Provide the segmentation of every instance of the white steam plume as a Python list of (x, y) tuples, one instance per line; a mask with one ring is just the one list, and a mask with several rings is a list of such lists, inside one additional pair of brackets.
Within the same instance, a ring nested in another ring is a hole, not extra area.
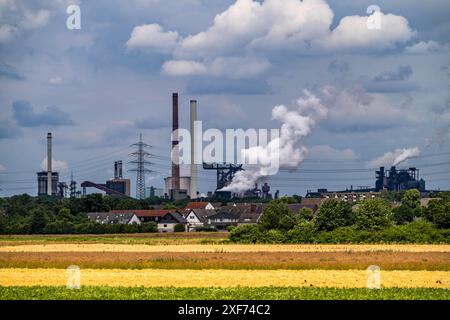
[(396, 166), (406, 161), (406, 160), (419, 157), (421, 153), (420, 147), (415, 147), (412, 148), (397, 149), (393, 151), (388, 152), (381, 156), (370, 161), (369, 164), (373, 167), (385, 166), (389, 165)]
[[(303, 90), (303, 97), (297, 98), (297, 110), (290, 110), (284, 105), (275, 106), (272, 110), (272, 119), (280, 121), (282, 123), (279, 137), (271, 140), (266, 146), (259, 146), (241, 150), (242, 159), (255, 158), (259, 159), (260, 165), (245, 167), (244, 171), (237, 172), (232, 181), (229, 185), (221, 189), (221, 191), (244, 192), (253, 188), (256, 182), (265, 177), (277, 173), (279, 168), (295, 170), (307, 156), (309, 150), (304, 146), (300, 145), (302, 139), (308, 135), (317, 122), (326, 117), (328, 113), (328, 109), (322, 104), (321, 100), (308, 90)], [(274, 172), (274, 168), (269, 165), (263, 164), (273, 164), (275, 157), (279, 165)]]

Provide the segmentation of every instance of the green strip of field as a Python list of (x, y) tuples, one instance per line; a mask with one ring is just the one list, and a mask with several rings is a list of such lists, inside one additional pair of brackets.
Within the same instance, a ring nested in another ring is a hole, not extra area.
[(357, 288), (351, 289), (325, 288), (266, 287), (260, 288), (243, 287), (233, 288), (180, 288), (166, 287), (158, 288), (128, 287), (103, 287), (97, 286), (71, 290), (64, 287), (0, 287), (0, 300), (7, 300), (124, 300), (233, 300), (237, 299), (250, 300), (450, 300), (450, 289), (416, 288), (412, 289), (400, 288), (394, 288), (374, 290)]

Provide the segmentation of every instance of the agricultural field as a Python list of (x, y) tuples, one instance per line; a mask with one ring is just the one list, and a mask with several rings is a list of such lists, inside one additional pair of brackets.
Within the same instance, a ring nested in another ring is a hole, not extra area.
[[(228, 241), (226, 233), (193, 233), (187, 234), (92, 235), (48, 236), (0, 236), (0, 299), (446, 299), (450, 299), (450, 245), (280, 245), (255, 245), (233, 244)], [(367, 289), (368, 267), (374, 264), (380, 268), (381, 289)], [(66, 289), (68, 277), (67, 266), (75, 265), (80, 268), (80, 289)]]

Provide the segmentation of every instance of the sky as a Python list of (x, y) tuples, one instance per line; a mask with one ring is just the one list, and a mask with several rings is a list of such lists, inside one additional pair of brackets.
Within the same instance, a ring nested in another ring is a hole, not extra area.
[[(303, 0), (228, 1), (216, 0), (94, 0), (90, 1), (58, 0), (0, 0), (0, 196), (37, 192), (36, 173), (46, 166), (46, 132), (52, 132), (54, 137), (53, 160), (62, 181), (69, 181), (72, 172), (78, 183), (87, 180), (102, 183), (113, 176), (113, 161), (124, 160), (125, 176), (131, 179), (134, 193), (135, 173), (126, 171), (132, 168), (130, 154), (141, 132), (150, 149), (153, 174), (147, 175), (146, 184), (161, 187), (170, 170), (171, 93), (180, 93), (180, 125), (187, 128), (189, 119), (189, 99), (198, 99), (198, 116), (205, 128), (231, 129), (278, 128), (283, 124), (272, 116), (272, 108), (282, 105), (292, 111), (306, 92), (313, 94), (329, 112), (296, 145), (308, 151), (295, 168), (282, 169), (279, 174), (263, 179), (271, 185), (271, 191), (280, 190), (280, 194), (304, 194), (309, 189), (326, 188), (333, 190), (375, 185), (374, 168), (381, 165), (389, 166), (403, 149), (420, 151), (398, 167), (417, 166), (429, 189), (450, 189), (449, 141), (450, 135), (450, 2), (445, 0), (422, 1), (400, 0)], [(81, 29), (67, 29), (67, 6), (77, 4), (81, 13)], [(215, 190), (215, 173), (199, 170), (199, 192)], [(375, 4), (381, 11), (367, 10)], [(181, 174), (189, 173), (184, 167)]]

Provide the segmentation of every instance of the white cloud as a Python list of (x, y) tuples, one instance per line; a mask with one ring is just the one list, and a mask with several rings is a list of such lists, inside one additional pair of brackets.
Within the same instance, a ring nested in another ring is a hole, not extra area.
[(63, 83), (63, 79), (61, 77), (55, 76), (57, 77), (53, 77), (48, 80), (48, 83), (54, 85), (59, 85)]
[(328, 145), (318, 145), (308, 149), (310, 158), (326, 159), (349, 160), (354, 160), (360, 158), (353, 150), (349, 148), (343, 149), (336, 149)]
[(266, 59), (255, 57), (221, 57), (210, 60), (207, 60), (203, 62), (199, 62), (191, 60), (171, 60), (164, 63), (162, 68), (162, 72), (167, 75), (178, 76), (207, 75), (214, 76), (224, 76), (232, 79), (245, 78), (249, 78), (260, 74), (268, 69), (270, 65)]
[(162, 73), (173, 76), (178, 76), (199, 75), (208, 73), (206, 66), (202, 63), (190, 60), (171, 60), (165, 62), (162, 67)]
[[(404, 17), (391, 14), (377, 13), (381, 21), (381, 30), (372, 30), (367, 27), (368, 16), (348, 16), (343, 18), (335, 29), (331, 29), (333, 21), (334, 13), (325, 0), (266, 0), (262, 2), (254, 0), (237, 0), (224, 11), (216, 15), (211, 26), (205, 30), (183, 38), (173, 31), (166, 32), (157, 24), (146, 25), (135, 27), (126, 45), (130, 48), (144, 48), (171, 53), (173, 57), (169, 63), (164, 65), (163, 72), (174, 75), (222, 74), (214, 68), (222, 69), (233, 70), (233, 63), (237, 56), (257, 58), (261, 51), (276, 51), (278, 55), (287, 52), (299, 54), (325, 53), (338, 50), (355, 51), (365, 50), (376, 51), (392, 48), (411, 39), (415, 34)], [(235, 78), (257, 75), (270, 64), (267, 60), (264, 64), (251, 64), (248, 68), (256, 68), (257, 72), (244, 69), (240, 75), (236, 71)], [(223, 68), (222, 63), (231, 64)], [(173, 73), (171, 69), (182, 70)], [(242, 63), (236, 62), (242, 67)]]
[(417, 55), (430, 53), (437, 52), (443, 49), (443, 48), (440, 44), (436, 42), (431, 40), (432, 41), (421, 41), (405, 48), (405, 53), (410, 54), (417, 54)]
[(169, 31), (165, 32), (162, 27), (158, 24), (148, 24), (134, 27), (130, 37), (126, 44), (129, 49), (135, 49), (139, 48), (144, 49), (153, 49), (157, 51), (168, 51), (172, 50), (176, 46), (178, 38), (178, 33), (173, 31)]
[(340, 49), (360, 49), (381, 50), (394, 47), (398, 43), (404, 43), (413, 37), (415, 33), (409, 26), (408, 21), (404, 17), (391, 14), (385, 14), (380, 12), (376, 13), (380, 19), (380, 29), (369, 29), (367, 26), (368, 16), (349, 16), (342, 18), (337, 27), (331, 31), (330, 35), (316, 41), (319, 46), (324, 48), (333, 50)]
[[(55, 171), (60, 171), (67, 170), (68, 166), (66, 161), (58, 160), (56, 160), (52, 158), (52, 170)], [(41, 165), (41, 169), (45, 171), (46, 169), (47, 171), (47, 157), (46, 157), (42, 160)]]

